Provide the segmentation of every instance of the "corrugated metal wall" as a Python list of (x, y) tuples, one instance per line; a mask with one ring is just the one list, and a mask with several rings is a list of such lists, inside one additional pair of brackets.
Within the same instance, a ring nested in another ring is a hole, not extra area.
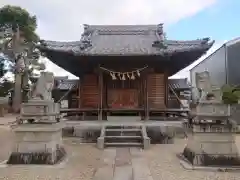
[(197, 72), (209, 71), (211, 80), (211, 83), (215, 86), (220, 87), (226, 84), (227, 79), (226, 72), (226, 55), (225, 46), (223, 46), (220, 48), (211, 55), (204, 60), (192, 69), (191, 68), (190, 73), (191, 83), (192, 87), (196, 87), (195, 74)]
[(228, 84), (233, 85), (240, 85), (240, 42), (237, 42), (232, 44), (228, 46), (227, 47), (227, 62), (228, 72)]

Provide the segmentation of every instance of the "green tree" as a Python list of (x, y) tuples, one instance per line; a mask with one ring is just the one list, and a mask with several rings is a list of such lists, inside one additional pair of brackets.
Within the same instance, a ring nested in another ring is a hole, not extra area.
[(16, 30), (17, 25), (18, 26), (22, 36), (26, 39), (27, 42), (38, 42), (39, 40), (39, 38), (35, 31), (36, 31), (37, 25), (37, 21), (36, 16), (32, 16), (24, 9), (18, 6), (14, 6), (6, 5), (0, 9), (0, 28), (12, 28)]
[(0, 8), (0, 30), (1, 34), (0, 38), (1, 42), (1, 51), (4, 55), (9, 61), (9, 64), (12, 64), (13, 69), (12, 70), (15, 75), (15, 81), (13, 103), (13, 108), (15, 112), (19, 111), (22, 100), (22, 95), (26, 95), (29, 88), (29, 78), (36, 73), (34, 71), (40, 71), (45, 69), (45, 65), (39, 62), (40, 52), (35, 48), (35, 44), (39, 41), (39, 38), (35, 31), (37, 27), (37, 21), (36, 16), (31, 16), (24, 8), (23, 10), (21, 7), (8, 5)]

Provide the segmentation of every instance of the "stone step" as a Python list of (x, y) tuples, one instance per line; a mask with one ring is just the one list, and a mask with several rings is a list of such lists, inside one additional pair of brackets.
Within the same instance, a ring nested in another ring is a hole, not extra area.
[(141, 126), (133, 126), (119, 125), (112, 125), (114, 126), (110, 125), (112, 126), (106, 126), (105, 129), (141, 129)]
[(105, 144), (104, 142), (105, 146), (143, 146), (143, 143), (137, 142), (105, 142)]
[(130, 139), (135, 138), (140, 139), (143, 137), (141, 136), (105, 136), (105, 138), (121, 138), (125, 139), (123, 138)]
[(140, 129), (134, 128), (136, 129), (105, 129), (105, 131), (111, 132), (109, 131), (114, 132), (125, 132), (123, 131), (130, 132), (139, 132), (142, 130)]
[(118, 136), (110, 138), (107, 138), (105, 135), (104, 142), (107, 143), (141, 143), (143, 142), (143, 138), (141, 137), (134, 138), (130, 137), (132, 138), (129, 137), (125, 138), (127, 137)]

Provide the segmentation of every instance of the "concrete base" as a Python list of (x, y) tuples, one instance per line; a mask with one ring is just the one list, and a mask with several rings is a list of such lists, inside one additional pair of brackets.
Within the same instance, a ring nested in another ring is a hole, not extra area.
[(145, 149), (149, 149), (151, 142), (150, 143), (150, 138), (148, 137), (143, 137), (143, 148)]
[(207, 133), (195, 133), (191, 135), (188, 136), (188, 142), (185, 148), (184, 147), (183, 155), (192, 165), (201, 166), (240, 166), (240, 159), (238, 150), (235, 143), (235, 138), (234, 134), (221, 132), (222, 133), (205, 132)]
[(141, 116), (107, 116), (107, 120), (109, 121), (122, 122), (132, 122), (141, 121)]
[(63, 147), (62, 138), (62, 129), (63, 127), (61, 123), (54, 124), (22, 124), (12, 128), (15, 136), (15, 143), (11, 154), (9, 159), (7, 163), (10, 164), (55, 164), (62, 160), (66, 153)]
[(227, 172), (238, 171), (239, 173), (240, 169), (240, 166), (202, 166), (194, 165), (187, 160), (181, 152), (180, 154), (176, 154), (177, 158), (179, 158), (181, 166), (185, 169), (188, 170), (198, 170), (202, 171), (219, 172)]

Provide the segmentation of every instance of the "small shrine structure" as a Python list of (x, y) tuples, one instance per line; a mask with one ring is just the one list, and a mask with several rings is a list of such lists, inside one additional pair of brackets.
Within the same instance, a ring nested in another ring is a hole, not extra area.
[(214, 42), (208, 38), (180, 41), (167, 39), (163, 28), (163, 24), (153, 25), (89, 25), (85, 24), (83, 33), (79, 41), (69, 42), (60, 42), (43, 40), (38, 47), (52, 62), (80, 78), (75, 94), (72, 94), (72, 107), (62, 110), (65, 112), (75, 112), (81, 115), (83, 120), (87, 120), (89, 116), (94, 117), (99, 120), (109, 120), (113, 116), (117, 116), (125, 114), (136, 116), (143, 120), (147, 120), (157, 116), (162, 116), (173, 113), (181, 113), (189, 110), (177, 108), (172, 108), (168, 102), (169, 82), (167, 77), (171, 76), (192, 63), (209, 50)]

